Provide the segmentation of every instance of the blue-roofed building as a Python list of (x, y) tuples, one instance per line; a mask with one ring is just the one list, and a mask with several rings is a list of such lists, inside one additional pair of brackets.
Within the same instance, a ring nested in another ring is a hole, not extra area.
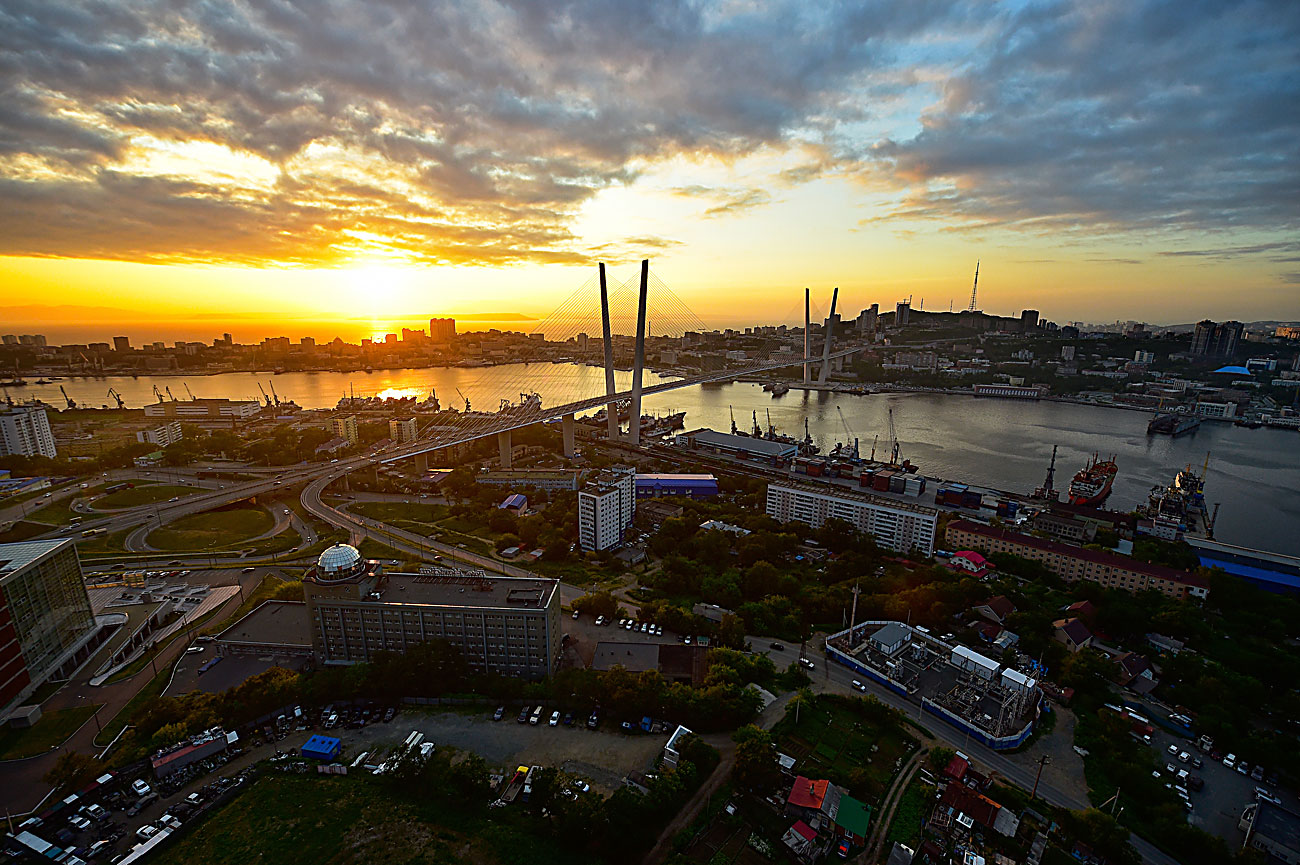
[(527, 498), (524, 495), (516, 493), (508, 496), (498, 505), (499, 509), (509, 510), (517, 514), (522, 514), (527, 510), (528, 504)]
[(713, 474), (636, 474), (636, 495), (638, 499), (674, 496), (685, 496), (691, 498), (705, 498), (716, 496), (719, 491), (717, 479)]
[(1227, 365), (1214, 370), (1212, 374), (1236, 375), (1249, 376), (1254, 375), (1247, 367), (1236, 365)]
[(334, 760), (341, 752), (342, 748), (340, 738), (328, 737), (317, 734), (310, 737), (300, 750), (301, 757), (326, 761)]

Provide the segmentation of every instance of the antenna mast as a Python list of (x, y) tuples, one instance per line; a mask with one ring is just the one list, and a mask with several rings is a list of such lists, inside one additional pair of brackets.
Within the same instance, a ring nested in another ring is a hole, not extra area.
[(979, 262), (977, 259), (977, 265), (975, 270), (975, 274), (970, 303), (968, 310), (969, 311), (973, 312), (977, 310), (977, 294), (979, 267)]

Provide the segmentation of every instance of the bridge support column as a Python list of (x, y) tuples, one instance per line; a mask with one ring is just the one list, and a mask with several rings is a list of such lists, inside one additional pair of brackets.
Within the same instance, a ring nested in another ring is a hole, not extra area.
[(649, 260), (642, 260), (638, 307), (637, 330), (635, 336), (633, 374), (631, 388), (631, 407), (628, 438), (631, 444), (635, 446), (639, 445), (642, 408), (642, 383), (645, 353), (645, 334), (646, 328)]
[(497, 434), (500, 464), (503, 470), (511, 468), (512, 458), (511, 430), (505, 430)]
[(571, 413), (562, 416), (562, 441), (563, 455), (567, 458), (572, 458), (575, 454), (575, 415)]
[(417, 471), (422, 474), (426, 474), (429, 469), (429, 460), (428, 453), (424, 452), (416, 455), (415, 459), (415, 463)]
[[(598, 264), (601, 305), (606, 393), (611, 397), (616, 393), (615, 376), (611, 328), (605, 268), (604, 263)], [(607, 417), (607, 437), (609, 441), (617, 441), (620, 436), (620, 428), (616, 403), (612, 401), (606, 405)]]
[(827, 382), (830, 370), (830, 359), (835, 315), (839, 287), (835, 287), (833, 294), (830, 311), (826, 320), (825, 331), (826, 329), (822, 363), (819, 375), (818, 382), (823, 384)]
[(811, 324), (810, 313), (810, 289), (806, 287), (805, 295), (804, 349), (803, 356), (806, 359), (802, 366), (802, 379), (804, 384), (811, 383), (811, 365), (806, 361), (810, 354), (811, 343), (810, 338), (810, 328)]

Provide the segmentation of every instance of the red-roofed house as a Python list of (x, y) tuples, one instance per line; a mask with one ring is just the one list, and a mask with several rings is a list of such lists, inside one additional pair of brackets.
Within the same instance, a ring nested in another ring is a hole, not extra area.
[(955, 754), (943, 771), (944, 775), (956, 781), (961, 781), (966, 774), (969, 768), (969, 761), (967, 757), (960, 752), (956, 752)]
[(950, 808), (954, 822), (967, 828), (972, 828), (972, 822), (989, 829), (993, 829), (1008, 837), (1014, 837), (1019, 825), (1019, 820), (1014, 813), (972, 789), (961, 784), (949, 784), (940, 796), (940, 808)]
[(974, 576), (978, 578), (982, 578), (992, 573), (993, 567), (984, 556), (977, 552), (970, 550), (955, 552), (946, 564), (950, 569)]
[(815, 828), (830, 824), (837, 816), (842, 792), (828, 780), (811, 780), (803, 776), (797, 776), (787, 797), (786, 814), (803, 820)]
[(800, 861), (811, 861), (816, 858), (818, 851), (816, 841), (818, 833), (801, 820), (798, 820), (790, 827), (782, 837), (782, 841), (794, 854)]
[(1016, 610), (1014, 604), (1004, 596), (996, 596), (973, 608), (974, 612), (982, 617), (999, 625), (1005, 624), (1006, 618)]
[(1148, 693), (1154, 689), (1158, 683), (1152, 665), (1143, 655), (1127, 652), (1118, 657), (1116, 661), (1119, 669), (1117, 677), (1121, 685), (1139, 693)]
[(1096, 612), (1096, 607), (1090, 600), (1081, 600), (1070, 604), (1066, 609), (1067, 614), (1082, 619), (1086, 622), (1091, 622)]
[(1054, 636), (1057, 641), (1063, 643), (1071, 653), (1076, 653), (1091, 643), (1092, 635), (1088, 628), (1080, 619), (1074, 618), (1056, 620), (1053, 624), (1055, 631)]

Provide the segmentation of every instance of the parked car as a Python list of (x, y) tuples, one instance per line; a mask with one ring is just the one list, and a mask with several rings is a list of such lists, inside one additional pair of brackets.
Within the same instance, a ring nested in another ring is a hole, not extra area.
[(861, 681), (857, 680), (852, 680), (852, 687), (857, 690), (864, 693), (868, 690), (866, 687)]
[(782, 643), (778, 642), (772, 642), (770, 645), (770, 649), (778, 651), (784, 651), (785, 647)]
[(142, 779), (137, 779), (132, 784), (132, 790), (139, 796), (143, 797), (151, 792), (151, 786)]
[(530, 706), (525, 706), (521, 709), (517, 719), (517, 723), (523, 724), (528, 722), (530, 714)]
[(145, 824), (137, 829), (136, 832), (137, 837), (142, 841), (147, 841), (159, 832), (159, 828), (151, 824)]
[(505, 706), (500, 706), (494, 711), (492, 718), (493, 721), (499, 721), (503, 719), (505, 712)]
[(554, 727), (558, 726), (561, 718), (561, 713), (557, 710), (552, 713), (552, 714), (549, 720), (549, 726)]
[(593, 711), (587, 720), (586, 724), (589, 729), (597, 729), (599, 722), (599, 717), (597, 712)]
[(574, 722), (574, 718), (573, 713), (569, 712), (564, 715), (563, 720), (563, 724), (566, 726), (573, 726)]
[(539, 724), (541, 720), (543, 712), (543, 706), (538, 705), (535, 709), (529, 720), (530, 724), (535, 726)]

